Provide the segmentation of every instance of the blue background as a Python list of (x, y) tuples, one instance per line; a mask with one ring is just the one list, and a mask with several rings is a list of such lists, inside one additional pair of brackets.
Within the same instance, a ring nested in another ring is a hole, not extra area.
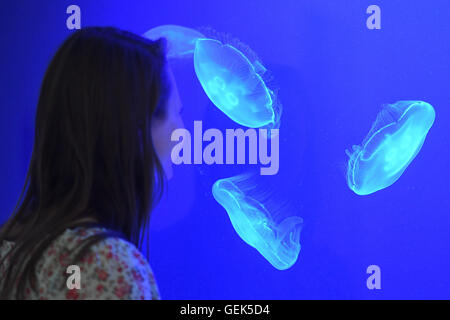
[[(4, 221), (11, 213), (23, 184), (32, 146), (34, 114), (41, 80), (53, 53), (71, 31), (66, 28), (66, 7), (71, 4), (80, 5), (82, 27), (92, 25), (113, 25), (141, 34), (153, 27), (164, 24), (175, 24), (191, 27), (209, 26), (219, 31), (229, 33), (250, 46), (273, 73), (284, 108), (281, 130), (280, 174), (272, 179), (274, 187), (282, 188), (304, 223), (301, 239), (302, 249), (297, 263), (289, 270), (277, 271), (257, 251), (246, 244), (237, 236), (223, 208), (212, 199), (211, 186), (216, 179), (245, 171), (245, 166), (177, 166), (167, 194), (153, 215), (149, 258), (164, 299), (382, 299), (450, 298), (450, 169), (450, 99), (449, 90), (450, 68), (450, 4), (447, 0), (387, 1), (344, 0), (260, 1), (241, 0), (215, 1), (150, 0), (145, 1), (2, 1), (0, 25), (2, 48), (0, 55), (0, 104), (1, 108), (0, 147), (0, 220)], [(399, 100), (425, 100), (436, 108), (436, 120), (421, 151), (395, 185), (368, 196), (357, 196), (347, 187), (345, 178), (346, 160), (345, 149), (363, 140), (383, 103), (392, 103)], [(181, 75), (193, 80), (179, 85), (186, 110), (186, 126), (191, 126), (194, 119), (203, 120), (204, 127), (235, 128), (234, 124), (207, 100), (188, 67), (184, 66)], [(381, 7), (382, 30), (366, 29), (366, 8), (373, 3)], [(368, 290), (366, 269), (371, 263), (381, 267), (381, 290)]]

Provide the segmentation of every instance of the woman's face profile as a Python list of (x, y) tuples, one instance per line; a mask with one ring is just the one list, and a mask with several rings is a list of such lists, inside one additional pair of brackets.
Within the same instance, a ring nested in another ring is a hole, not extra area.
[(152, 137), (156, 152), (165, 172), (167, 179), (171, 179), (173, 175), (173, 171), (171, 157), (171, 151), (173, 147), (177, 142), (171, 142), (171, 135), (174, 130), (180, 128), (184, 128), (184, 124), (181, 117), (182, 105), (174, 76), (170, 68), (168, 66), (168, 72), (171, 89), (166, 108), (166, 116), (162, 119), (153, 118), (152, 125)]

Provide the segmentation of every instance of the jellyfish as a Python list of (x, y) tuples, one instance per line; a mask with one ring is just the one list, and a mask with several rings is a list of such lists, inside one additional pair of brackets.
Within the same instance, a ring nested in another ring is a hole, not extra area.
[(347, 181), (349, 187), (358, 195), (367, 195), (387, 187), (396, 182), (421, 149), (427, 134), (435, 119), (435, 111), (430, 104), (420, 101), (400, 101), (394, 104), (384, 105), (369, 133), (361, 145), (353, 146), (352, 151), (346, 150), (348, 156)]
[(194, 66), (196, 74), (205, 92), (215, 106), (221, 110), (231, 119), (237, 123), (247, 127), (256, 128), (270, 125), (274, 123), (278, 120), (278, 116), (274, 110), (274, 93), (266, 85), (262, 77), (267, 70), (258, 60), (252, 64), (248, 58), (240, 51), (230, 44), (224, 44), (219, 40), (203, 38), (196, 41), (194, 53)]
[(253, 247), (270, 263), (278, 270), (284, 270), (290, 268), (297, 260), (300, 250), (300, 234), (303, 223), (302, 217), (284, 213), (277, 220), (277, 214), (268, 210), (268, 206), (270, 206), (270, 198), (269, 194), (259, 191), (257, 186), (249, 179), (247, 173), (233, 177), (219, 180), (214, 183), (212, 190), (213, 195), (217, 202), (222, 205), (227, 212), (233, 227), (239, 236), (249, 245)]
[(185, 27), (174, 25), (163, 25), (154, 28), (146, 32), (143, 36), (147, 38), (152, 40), (156, 40), (160, 38), (166, 38), (168, 47), (167, 54), (167, 58), (177, 58), (192, 57), (194, 52), (195, 46), (197, 40), (204, 37), (201, 33), (193, 29)]

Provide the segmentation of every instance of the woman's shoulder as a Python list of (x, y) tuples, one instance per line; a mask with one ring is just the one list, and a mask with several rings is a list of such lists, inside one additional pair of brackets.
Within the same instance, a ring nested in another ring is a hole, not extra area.
[[(54, 242), (44, 253), (44, 258), (38, 272), (38, 281), (40, 285), (40, 298), (87, 299), (159, 299), (159, 292), (151, 268), (146, 259), (133, 244), (119, 237), (108, 237), (99, 241), (90, 247), (88, 252), (72, 266), (73, 252), (86, 240), (91, 237), (108, 231), (102, 228), (77, 228), (68, 229), (59, 237)], [(80, 278), (80, 288), (70, 289), (68, 285), (61, 292), (61, 288), (51, 284), (62, 283), (51, 277), (59, 277), (63, 272), (68, 280), (72, 274), (66, 270), (71, 265), (71, 272), (79, 272)]]

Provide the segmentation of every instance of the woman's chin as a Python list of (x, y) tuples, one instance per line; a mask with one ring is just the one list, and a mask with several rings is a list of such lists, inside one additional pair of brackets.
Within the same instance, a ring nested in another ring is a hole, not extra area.
[(167, 165), (169, 166), (165, 166), (164, 171), (166, 179), (167, 180), (171, 180), (173, 176), (173, 170), (172, 165)]

